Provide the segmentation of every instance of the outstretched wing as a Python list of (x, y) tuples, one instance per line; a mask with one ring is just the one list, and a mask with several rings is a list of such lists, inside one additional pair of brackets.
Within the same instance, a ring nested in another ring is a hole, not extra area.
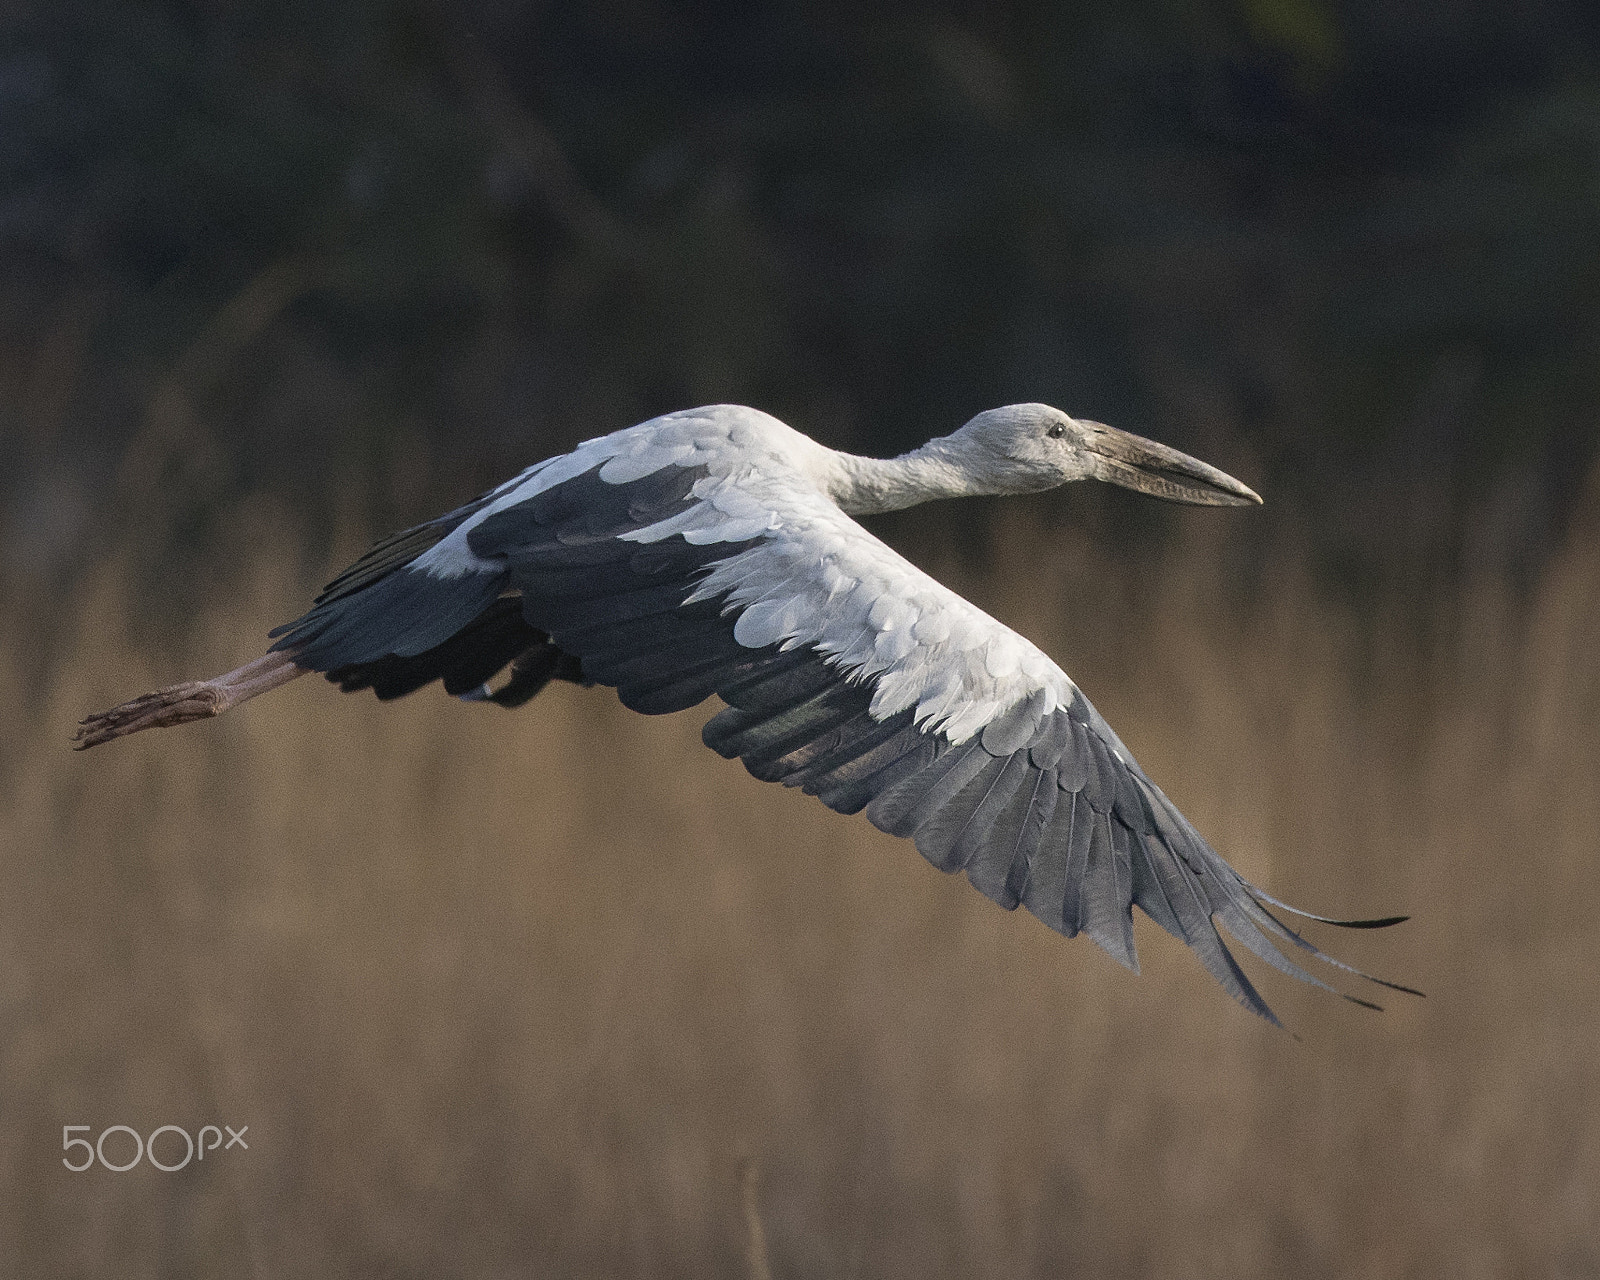
[[(416, 673), (452, 644), (476, 656), (472, 674), (523, 644), (576, 658), (583, 680), (616, 686), (624, 704), (649, 714), (684, 709), (716, 693), (728, 705), (705, 725), (704, 741), (760, 778), (799, 787), (841, 813), (862, 812), (885, 832), (906, 837), (939, 869), (965, 872), (974, 886), (1009, 910), (1021, 905), (1068, 937), (1083, 931), (1123, 964), (1137, 968), (1130, 911), (1135, 905), (1190, 947), (1235, 1000), (1276, 1023), (1215, 926), (1283, 972), (1323, 987), (1275, 943), (1328, 959), (1270, 912), (1270, 903), (1217, 855), (1154, 784), (1072, 681), (1039, 649), (903, 559), (832, 504), (784, 448), (786, 427), (750, 410), (677, 414), (591, 443), (539, 467), (459, 513), (404, 567), (320, 604), (279, 640), (298, 662), (360, 683), (387, 661), (411, 662)], [(520, 634), (509, 609), (508, 593), (520, 597)]]

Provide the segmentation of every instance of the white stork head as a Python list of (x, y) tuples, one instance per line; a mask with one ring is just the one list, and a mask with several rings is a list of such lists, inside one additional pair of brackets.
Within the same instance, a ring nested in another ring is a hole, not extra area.
[(1067, 482), (1091, 478), (1109, 482), (1169, 501), (1197, 505), (1224, 506), (1258, 504), (1262, 500), (1250, 488), (1218, 469), (1167, 446), (1093, 421), (1076, 419), (1048, 405), (1027, 402), (981, 412), (953, 434), (931, 442), (924, 449), (960, 471), (973, 486), (970, 492), (1005, 494), (1043, 491)]

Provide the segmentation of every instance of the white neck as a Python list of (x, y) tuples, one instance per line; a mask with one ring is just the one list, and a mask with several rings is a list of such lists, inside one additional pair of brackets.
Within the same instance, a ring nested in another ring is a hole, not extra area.
[(994, 492), (952, 459), (942, 440), (934, 440), (916, 450), (893, 459), (876, 459), (835, 452), (827, 479), (827, 491), (840, 508), (850, 515), (869, 515), (903, 509), (930, 500), (977, 495)]

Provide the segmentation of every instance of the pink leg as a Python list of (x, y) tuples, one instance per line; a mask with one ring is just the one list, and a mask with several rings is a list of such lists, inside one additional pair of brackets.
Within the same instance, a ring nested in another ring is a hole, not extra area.
[(75, 748), (81, 750), (145, 729), (171, 726), (219, 715), (245, 701), (280, 686), (307, 672), (284, 653), (270, 653), (229, 673), (205, 681), (185, 682), (153, 692), (84, 719), (74, 737)]

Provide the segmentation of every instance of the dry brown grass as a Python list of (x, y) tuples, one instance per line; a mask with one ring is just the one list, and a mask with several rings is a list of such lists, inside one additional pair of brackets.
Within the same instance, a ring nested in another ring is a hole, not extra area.
[[(605, 691), (556, 690), (516, 715), (456, 704), (433, 692), (386, 707), (306, 679), (221, 721), (74, 756), (64, 742), (78, 715), (147, 687), (236, 665), (300, 599), (271, 537), (240, 535), (254, 567), (157, 662), (120, 632), (128, 585), (109, 564), (82, 594), (43, 698), (24, 696), (26, 619), (13, 611), (0, 656), (0, 702), (16, 763), (0, 790), (5, 895), (0, 911), (0, 1271), (12, 1276), (747, 1276), (764, 1263), (774, 1276), (1490, 1276), (1600, 1272), (1600, 955), (1594, 922), (1600, 897), (1600, 502), (1521, 609), (1494, 583), (1467, 588), (1421, 681), (1382, 620), (1358, 631), (1286, 555), (1269, 591), (1243, 618), (1218, 605), (1204, 512), (1137, 598), (1097, 587), (1093, 549), (1051, 537), (1058, 577), (1041, 592), (1037, 555), (955, 583), (1061, 655), (1156, 777), (1241, 870), (1292, 901), (1337, 912), (1414, 911), (1417, 921), (1384, 935), (1321, 935), (1353, 959), (1429, 990), (1376, 1016), (1276, 980), (1265, 987), (1300, 1042), (1237, 1010), (1179, 947), (1140, 918), (1143, 977), (991, 904), (867, 825), (753, 780), (698, 745), (703, 711), (654, 720), (626, 714)], [(251, 1144), (176, 1173), (67, 1173), (58, 1162), (62, 1124), (199, 1125), (248, 1124)], [(995, 545), (1028, 546), (1037, 510), (1020, 503)]]

